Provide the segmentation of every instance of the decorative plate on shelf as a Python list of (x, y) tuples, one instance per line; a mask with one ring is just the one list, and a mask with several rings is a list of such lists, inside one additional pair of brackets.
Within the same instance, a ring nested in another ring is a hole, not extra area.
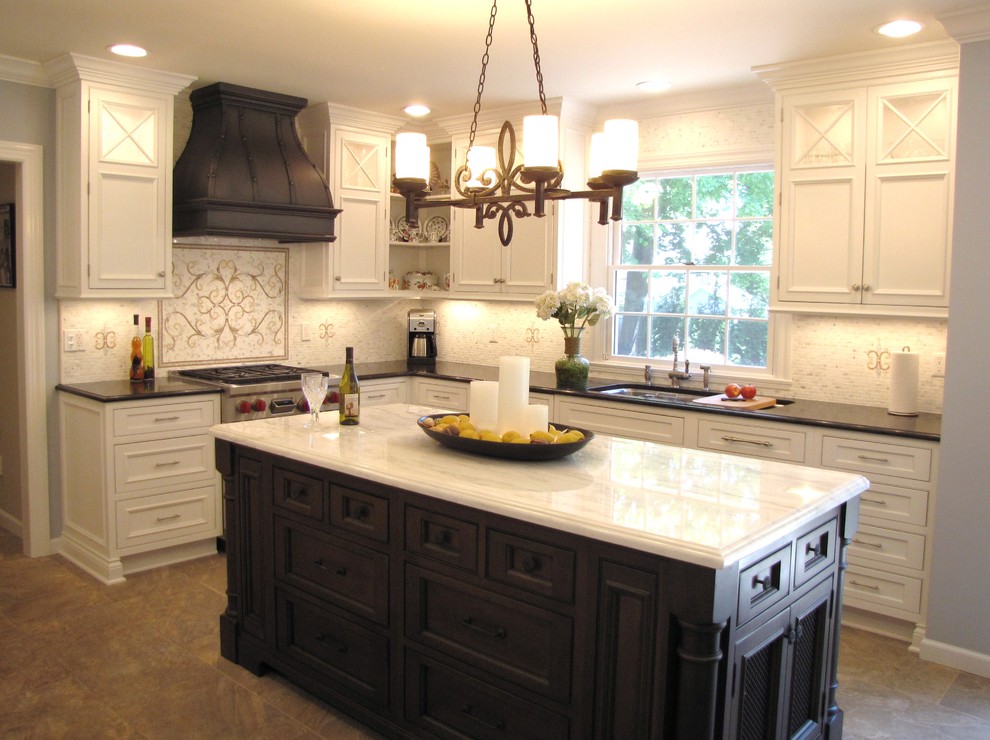
[(441, 242), (445, 240), (448, 232), (448, 222), (443, 216), (435, 216), (426, 221), (422, 229), (427, 241), (432, 242)]
[(403, 241), (404, 239), (401, 231), (398, 227), (396, 222), (391, 222), (390, 224), (389, 241), (394, 242)]
[(546, 444), (519, 444), (475, 439), (442, 433), (424, 425), (425, 419), (438, 420), (447, 414), (436, 414), (419, 418), (417, 423), (421, 430), (434, 440), (447, 447), (468, 453), (505, 459), (537, 461), (561, 459), (580, 450), (595, 437), (593, 432), (572, 427), (560, 427), (581, 432), (583, 438), (573, 442)]
[(411, 226), (404, 216), (398, 219), (398, 220), (396, 225), (402, 241), (413, 242), (420, 241), (421, 236), (419, 227)]

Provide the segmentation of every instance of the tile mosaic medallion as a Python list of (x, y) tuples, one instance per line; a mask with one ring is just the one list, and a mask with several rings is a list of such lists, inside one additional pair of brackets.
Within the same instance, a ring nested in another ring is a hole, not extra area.
[(173, 288), (176, 298), (160, 301), (161, 346), (159, 352), (159, 364), (164, 367), (225, 364), (248, 362), (283, 361), (288, 359), (287, 328), (288, 301), (287, 288), (288, 251), (284, 248), (259, 248), (240, 246), (175, 246), (173, 250)]

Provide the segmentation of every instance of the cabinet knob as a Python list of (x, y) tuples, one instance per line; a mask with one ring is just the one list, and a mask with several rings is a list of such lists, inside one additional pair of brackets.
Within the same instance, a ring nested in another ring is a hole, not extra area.
[(163, 269), (162, 271), (159, 271), (158, 276), (161, 277), (166, 277), (166, 273)]
[(861, 287), (859, 283), (855, 283), (851, 286), (853, 291), (860, 291)]
[(337, 275), (339, 276), (335, 276), (334, 280), (338, 282), (342, 281), (341, 280), (341, 276)]
[(864, 284), (863, 287), (863, 291), (870, 291), (872, 288), (873, 287), (869, 284)]

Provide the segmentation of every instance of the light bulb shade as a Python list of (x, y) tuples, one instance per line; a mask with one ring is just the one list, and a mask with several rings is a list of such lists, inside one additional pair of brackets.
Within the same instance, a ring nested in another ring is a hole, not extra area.
[(430, 150), (426, 143), (426, 135), (421, 133), (405, 132), (396, 135), (395, 158), (395, 176), (399, 179), (420, 179), (426, 182), (429, 178), (430, 166)]
[(544, 168), (557, 168), (559, 163), (559, 125), (557, 116), (547, 115), (533, 115), (524, 117), (523, 143), (524, 167), (531, 168), (539, 167)]
[[(492, 174), (496, 167), (496, 151), (494, 147), (474, 145), (468, 150), (466, 159), (470, 177), (465, 186), (469, 188), (475, 188), (482, 189), (491, 186)], [(488, 184), (482, 181), (485, 171), (491, 173), (487, 176)]]
[(638, 124), (635, 120), (621, 119), (613, 119), (605, 122), (604, 127), (605, 148), (606, 152), (605, 158), (602, 163), (602, 170), (618, 170), (634, 172), (638, 170)]
[(601, 176), (607, 157), (607, 141), (604, 132), (596, 132), (592, 134), (590, 147), (589, 168), (588, 175), (589, 179), (598, 178)]

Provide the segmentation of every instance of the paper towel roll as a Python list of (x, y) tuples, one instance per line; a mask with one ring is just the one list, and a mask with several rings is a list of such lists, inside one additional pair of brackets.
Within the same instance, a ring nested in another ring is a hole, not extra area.
[(913, 416), (918, 414), (917, 408), (919, 373), (919, 354), (908, 351), (891, 352), (890, 371), (890, 391), (888, 413), (894, 415)]

